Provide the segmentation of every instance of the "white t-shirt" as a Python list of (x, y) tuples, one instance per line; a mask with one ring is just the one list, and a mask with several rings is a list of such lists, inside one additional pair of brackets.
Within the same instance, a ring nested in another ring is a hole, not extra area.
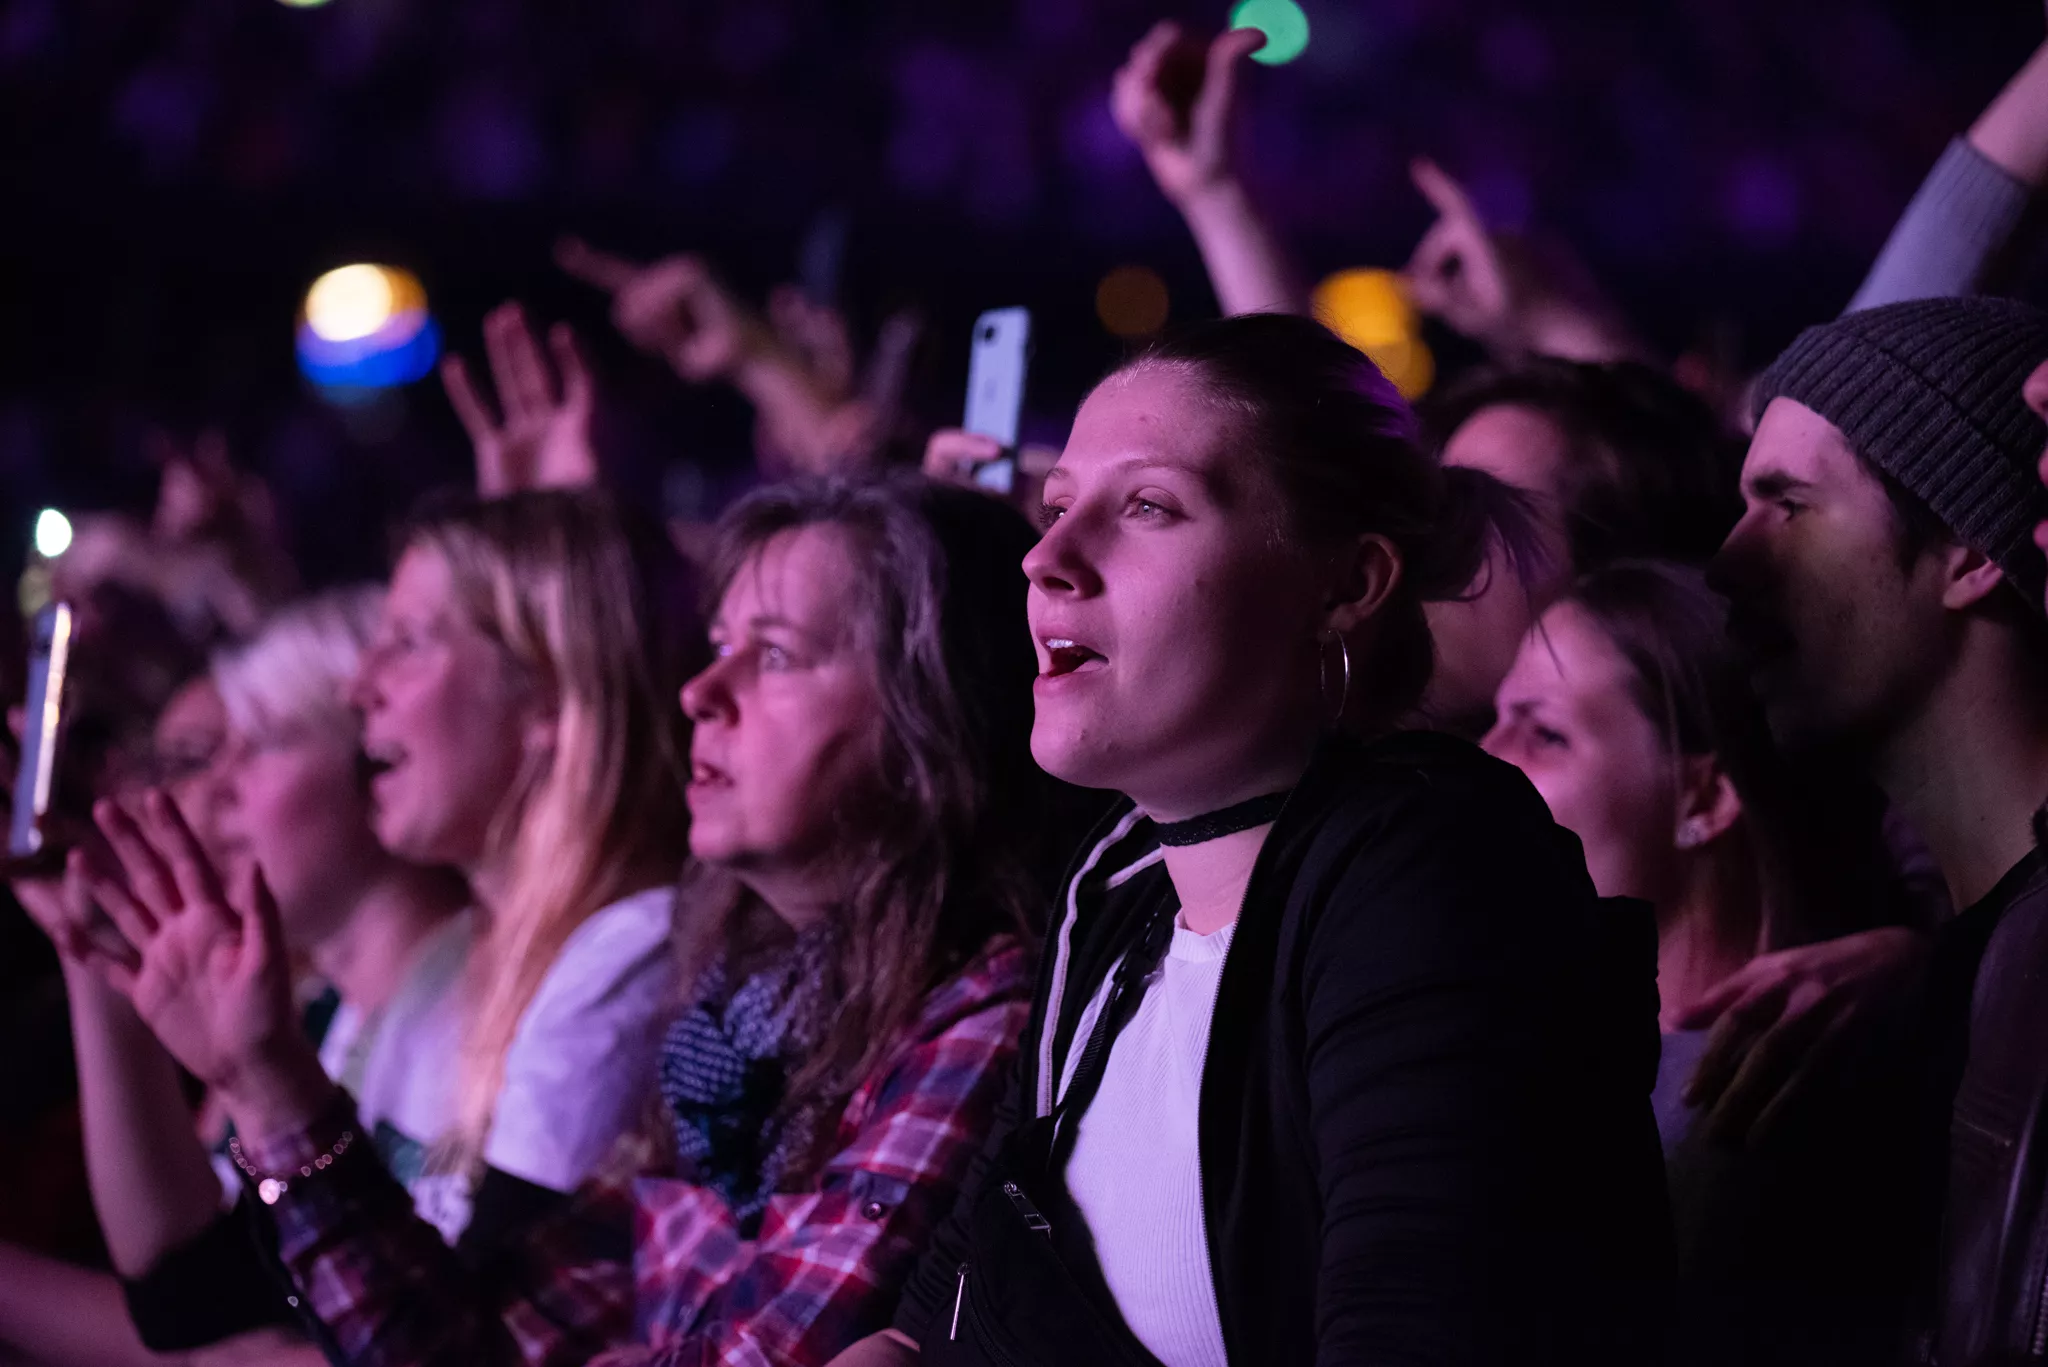
[[(1228, 1367), (1206, 1237), (1199, 1154), (1198, 1123), (1201, 1080), (1220, 977), (1235, 923), (1204, 937), (1186, 928), (1177, 917), (1170, 946), (1132, 1018), (1114, 1040), (1100, 1089), (1081, 1119), (1065, 1176), (1070, 1194), (1093, 1236), (1095, 1251), (1109, 1290), (1132, 1333), (1165, 1367)], [(1063, 1096), (1106, 1001), (1113, 976), (1105, 980), (1077, 1025), (1062, 1074)]]
[[(676, 890), (664, 885), (628, 896), (596, 912), (568, 937), (515, 1030), (483, 1155), (485, 1164), (532, 1183), (565, 1192), (577, 1186), (607, 1155), (641, 1110), (654, 1084), (659, 1044), (675, 1006), (677, 964), (671, 945)], [(380, 1033), (402, 1036), (407, 1050), (425, 1054), (441, 1095), (440, 1125), (446, 1127), (453, 1060), (460, 1057), (461, 1009), (453, 992), (432, 1009), (410, 1019), (388, 1013)], [(417, 1210), (452, 1242), (469, 1222), (472, 1190), (460, 1174), (431, 1174), (409, 1184)], [(393, 1108), (388, 1117), (402, 1129), (434, 1104), (430, 1089), (405, 1093), (408, 1109)], [(441, 1129), (405, 1132), (438, 1135)]]
[(322, 1043), (321, 1058), (326, 1071), (355, 1095), (360, 1120), (389, 1171), (418, 1198), (428, 1147), (454, 1122), (454, 1088), (451, 1084), (451, 1061), (458, 1058), (460, 1022), (459, 983), (474, 942), (475, 914), (465, 910), (421, 945), (407, 977), (382, 1009), (369, 1017), (346, 1002), (337, 1009)]

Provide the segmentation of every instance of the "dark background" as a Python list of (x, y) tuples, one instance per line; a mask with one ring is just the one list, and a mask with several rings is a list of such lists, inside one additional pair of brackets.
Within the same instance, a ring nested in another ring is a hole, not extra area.
[[(1046, 437), (1120, 345), (1094, 320), (1094, 283), (1114, 265), (1143, 262), (1167, 278), (1178, 319), (1214, 311), (1191, 244), (1106, 115), (1107, 78), (1151, 20), (1170, 13), (1214, 28), (1227, 6), (1107, 0), (581, 0), (340, 0), (302, 11), (268, 0), (0, 0), (0, 546), (23, 545), (35, 507), (149, 506), (148, 432), (224, 425), (239, 459), (273, 479), (313, 579), (375, 570), (384, 520), (428, 484), (465, 477), (467, 449), (432, 379), (351, 418), (309, 394), (292, 361), (293, 312), (314, 274), (353, 259), (401, 263), (420, 274), (450, 345), (473, 350), (481, 312), (509, 294), (585, 326), (608, 388), (607, 431), (639, 492), (689, 511), (714, 505), (746, 459), (747, 409), (729, 394), (689, 391), (608, 334), (597, 297), (552, 271), (547, 248), (566, 229), (634, 253), (702, 249), (749, 293), (794, 276), (801, 242), (825, 212), (847, 216), (846, 302), (861, 328), (895, 303), (917, 302), (932, 325), (917, 391), (932, 421), (956, 419), (967, 323), (980, 308), (1024, 301), (1038, 313), (1037, 423)], [(1496, 223), (1545, 226), (1577, 246), (1658, 343), (1673, 352), (1719, 335), (1759, 362), (1804, 323), (1839, 310), (1922, 174), (2043, 36), (2036, 0), (1636, 0), (1304, 0), (1315, 35), (1300, 62), (1254, 74), (1253, 177), (1309, 271), (1403, 261), (1428, 219), (1405, 177), (1408, 157), (1426, 150), (1464, 178)]]

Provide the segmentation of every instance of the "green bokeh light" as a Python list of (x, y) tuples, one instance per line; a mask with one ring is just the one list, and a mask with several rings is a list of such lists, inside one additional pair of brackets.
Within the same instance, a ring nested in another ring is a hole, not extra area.
[(1231, 12), (1230, 25), (1231, 29), (1256, 28), (1265, 34), (1267, 43), (1252, 55), (1254, 60), (1267, 65), (1286, 64), (1301, 56), (1309, 43), (1310, 31), (1308, 17), (1297, 0), (1239, 0)]

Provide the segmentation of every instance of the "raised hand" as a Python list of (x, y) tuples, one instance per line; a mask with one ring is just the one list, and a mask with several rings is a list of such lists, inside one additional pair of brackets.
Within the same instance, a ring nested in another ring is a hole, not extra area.
[(462, 356), (449, 356), (441, 371), (448, 396), (475, 449), (479, 493), (490, 498), (520, 489), (578, 487), (595, 482), (599, 472), (591, 433), (594, 407), (594, 383), (572, 328), (559, 322), (549, 330), (548, 353), (544, 355), (521, 305), (508, 301), (486, 316), (483, 327), (485, 348), (503, 417), (494, 414)]
[(1438, 216), (1419, 243), (1405, 271), (1406, 281), (1418, 308), (1437, 317), (1462, 334), (1490, 343), (1510, 331), (1513, 322), (1508, 270), (1501, 243), (1490, 233), (1461, 184), (1428, 159), (1418, 159), (1410, 169), (1414, 183)]
[(696, 383), (735, 379), (741, 369), (771, 344), (771, 333), (759, 318), (726, 291), (699, 257), (677, 254), (646, 265), (592, 247), (578, 238), (567, 238), (557, 246), (556, 261), (570, 275), (611, 295), (613, 324), (635, 345), (664, 359), (684, 378)]
[(806, 370), (820, 393), (841, 401), (853, 393), (855, 383), (856, 359), (850, 331), (843, 313), (832, 305), (813, 302), (799, 286), (784, 284), (771, 291), (768, 302), (768, 319), (778, 339)]
[(1112, 80), (1111, 111), (1118, 128), (1140, 149), (1157, 184), (1177, 205), (1235, 181), (1231, 141), (1237, 106), (1237, 84), (1243, 59), (1264, 45), (1264, 35), (1253, 28), (1226, 31), (1205, 46), (1172, 21), (1160, 21), (1135, 46)]
[(140, 818), (112, 800), (97, 804), (94, 815), (121, 868), (120, 878), (92, 867), (76, 852), (70, 866), (138, 953), (136, 966), (104, 962), (101, 973), (128, 999), (166, 1048), (193, 1074), (217, 1093), (244, 1130), (268, 1132), (309, 1122), (332, 1091), (293, 1016), (289, 971), (277, 909), (258, 869), (250, 872), (247, 886), (232, 898), (170, 797), (154, 790), (142, 800)]
[(1415, 185), (1439, 215), (1419, 243), (1403, 274), (1416, 307), (1497, 353), (1511, 357), (1533, 352), (1587, 362), (1654, 359), (1578, 259), (1554, 244), (1540, 252), (1520, 238), (1489, 231), (1462, 185), (1430, 161), (1419, 158), (1410, 169)]

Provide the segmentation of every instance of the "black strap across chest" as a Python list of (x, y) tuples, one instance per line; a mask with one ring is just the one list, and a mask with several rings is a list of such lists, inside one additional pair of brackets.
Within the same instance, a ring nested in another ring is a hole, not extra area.
[(1138, 938), (1114, 970), (1110, 993), (1084, 1046), (1073, 1076), (1050, 1115), (1053, 1133), (1047, 1168), (1054, 1174), (1062, 1173), (1076, 1141), (1080, 1121), (1102, 1085), (1113, 1041), (1134, 1016), (1171, 940), (1178, 906), (1168, 898), (1149, 916)]

